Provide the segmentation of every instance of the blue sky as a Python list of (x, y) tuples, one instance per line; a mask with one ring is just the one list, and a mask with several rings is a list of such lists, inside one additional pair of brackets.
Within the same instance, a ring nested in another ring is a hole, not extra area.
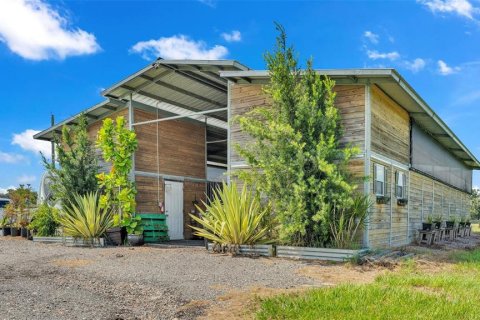
[[(175, 58), (233, 58), (253, 68), (264, 69), (262, 54), (272, 48), (275, 35), (273, 20), (285, 25), (289, 39), (296, 47), (302, 61), (313, 56), (316, 68), (395, 67), (451, 128), (475, 155), (480, 158), (480, 142), (477, 129), (480, 122), (480, 86), (477, 79), (480, 74), (480, 2), (463, 0), (389, 1), (283, 1), (243, 2), (204, 0), (200, 1), (80, 1), (2, 0), (0, 4), (0, 112), (0, 190), (23, 183), (31, 183), (36, 190), (43, 170), (38, 151), (48, 152), (49, 145), (30, 139), (33, 133), (48, 127), (51, 112), (59, 121), (101, 101), (100, 91), (148, 64), (154, 57)], [(474, 185), (480, 185), (480, 175), (474, 173)]]

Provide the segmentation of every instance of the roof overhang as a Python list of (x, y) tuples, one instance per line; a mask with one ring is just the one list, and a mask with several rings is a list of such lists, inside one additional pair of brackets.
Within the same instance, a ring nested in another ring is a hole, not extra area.
[[(480, 169), (480, 164), (478, 160), (445, 123), (408, 83), (395, 69), (335, 69), (333, 70), (317, 70), (318, 73), (328, 76), (338, 84), (375, 84), (409, 113), (412, 119), (442, 145), (467, 166), (473, 169)], [(219, 75), (235, 83), (244, 84), (250, 84), (255, 83), (264, 84), (269, 82), (269, 72), (265, 70), (250, 70), (246, 71), (222, 71)]]

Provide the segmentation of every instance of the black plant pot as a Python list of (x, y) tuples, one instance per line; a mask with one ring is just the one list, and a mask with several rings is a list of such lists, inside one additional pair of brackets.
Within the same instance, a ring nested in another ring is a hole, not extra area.
[(446, 227), (449, 228), (453, 228), (454, 226), (454, 221), (446, 221)]
[(113, 228), (107, 229), (106, 234), (107, 240), (109, 244), (117, 246), (122, 244), (122, 240), (121, 229), (120, 227), (117, 227)]
[(144, 244), (143, 233), (142, 235), (128, 234), (127, 236), (129, 244), (132, 246), (140, 246)]
[(127, 236), (128, 234), (126, 228), (127, 227), (121, 227), (121, 244), (125, 244), (127, 240)]
[(12, 227), (10, 228), (11, 232), (11, 236), (14, 237), (19, 236), (20, 234), (19, 229), (17, 228)]
[(422, 230), (428, 231), (432, 229), (432, 223), (422, 223)]
[(2, 234), (3, 232), (3, 236), (10, 236), (11, 234), (11, 228), (9, 227), (3, 227)]
[(465, 223), (464, 222), (460, 222), (459, 225), (461, 227), (465, 227)]
[(23, 228), (23, 226), (20, 230), (21, 237), (26, 238), (28, 237), (28, 230), (27, 228)]
[(434, 225), (435, 225), (435, 229), (440, 229), (441, 227), (442, 222), (435, 222)]
[(471, 222), (467, 222), (466, 225), (468, 227), (472, 226), (471, 225)]

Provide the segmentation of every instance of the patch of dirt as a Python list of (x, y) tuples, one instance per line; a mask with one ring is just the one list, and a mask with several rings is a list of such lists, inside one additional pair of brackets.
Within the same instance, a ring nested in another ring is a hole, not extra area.
[(338, 265), (309, 266), (302, 268), (297, 271), (298, 274), (318, 280), (320, 280), (323, 285), (332, 286), (345, 283), (365, 284), (373, 282), (377, 276), (386, 272), (387, 270), (383, 268), (378, 268), (358, 266), (353, 266), (346, 264)]
[(58, 259), (51, 261), (51, 263), (56, 266), (73, 268), (85, 266), (90, 264), (93, 263), (93, 260), (85, 259)]
[(205, 310), (203, 315), (197, 318), (202, 320), (215, 319), (224, 320), (247, 319), (253, 319), (260, 299), (282, 294), (298, 293), (312, 288), (310, 286), (303, 287), (300, 287), (285, 289), (258, 287), (253, 287), (248, 290), (241, 291), (233, 290), (226, 294), (217, 298), (217, 303), (211, 303)]

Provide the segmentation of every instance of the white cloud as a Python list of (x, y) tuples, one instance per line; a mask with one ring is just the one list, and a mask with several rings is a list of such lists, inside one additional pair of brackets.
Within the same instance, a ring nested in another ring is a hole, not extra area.
[(363, 33), (363, 37), (369, 40), (370, 42), (374, 44), (378, 44), (379, 40), (379, 35), (374, 33), (370, 31), (366, 31)]
[(33, 139), (33, 136), (41, 131), (30, 129), (28, 129), (23, 132), (13, 135), (12, 144), (20, 146), (24, 150), (32, 152), (36, 154), (43, 153), (47, 158), (51, 156), (51, 143), (46, 141), (38, 140)]
[(17, 180), (19, 184), (31, 184), (36, 181), (36, 177), (32, 175), (26, 175), (24, 174), (19, 177), (18, 178)]
[(51, 6), (42, 0), (0, 0), (0, 41), (6, 44), (11, 51), (26, 59), (33, 60), (64, 59), (69, 56), (92, 54), (100, 50), (100, 46), (97, 43), (94, 35), (71, 25), (70, 21)]
[(9, 186), (4, 188), (2, 187), (0, 187), (0, 194), (7, 194), (7, 191), (10, 189), (15, 189), (17, 188), (13, 186)]
[(374, 60), (381, 59), (387, 59), (392, 61), (396, 60), (400, 58), (400, 54), (396, 51), (389, 52), (383, 53), (379, 52), (376, 50), (369, 50), (367, 51), (367, 55), (370, 59)]
[(198, 2), (199, 2), (210, 7), (215, 8), (217, 3), (217, 1), (215, 0), (198, 0)]
[(475, 7), (467, 0), (419, 0), (417, 1), (429, 8), (433, 13), (453, 13), (466, 18), (473, 20), (474, 18), (474, 14), (479, 12), (479, 9)]
[(225, 41), (230, 42), (238, 42), (242, 40), (242, 36), (240, 31), (236, 30), (234, 30), (229, 33), (222, 33), (221, 35)]
[(14, 153), (9, 153), (0, 151), (0, 163), (8, 163), (13, 164), (24, 161), (27, 159), (22, 155)]
[(212, 60), (224, 58), (228, 53), (228, 48), (217, 44), (209, 49), (204, 41), (196, 41), (184, 35), (176, 35), (171, 37), (163, 37), (156, 40), (141, 41), (135, 44), (130, 50), (131, 52), (141, 54), (144, 59), (150, 60), (159, 57), (167, 59), (199, 59)]
[(425, 60), (420, 58), (417, 58), (412, 61), (406, 61), (404, 62), (405, 68), (415, 73), (421, 70), (426, 66), (426, 62)]
[(456, 73), (460, 71), (460, 67), (451, 67), (447, 65), (447, 63), (442, 60), (438, 60), (438, 72), (442, 75), (448, 75)]

